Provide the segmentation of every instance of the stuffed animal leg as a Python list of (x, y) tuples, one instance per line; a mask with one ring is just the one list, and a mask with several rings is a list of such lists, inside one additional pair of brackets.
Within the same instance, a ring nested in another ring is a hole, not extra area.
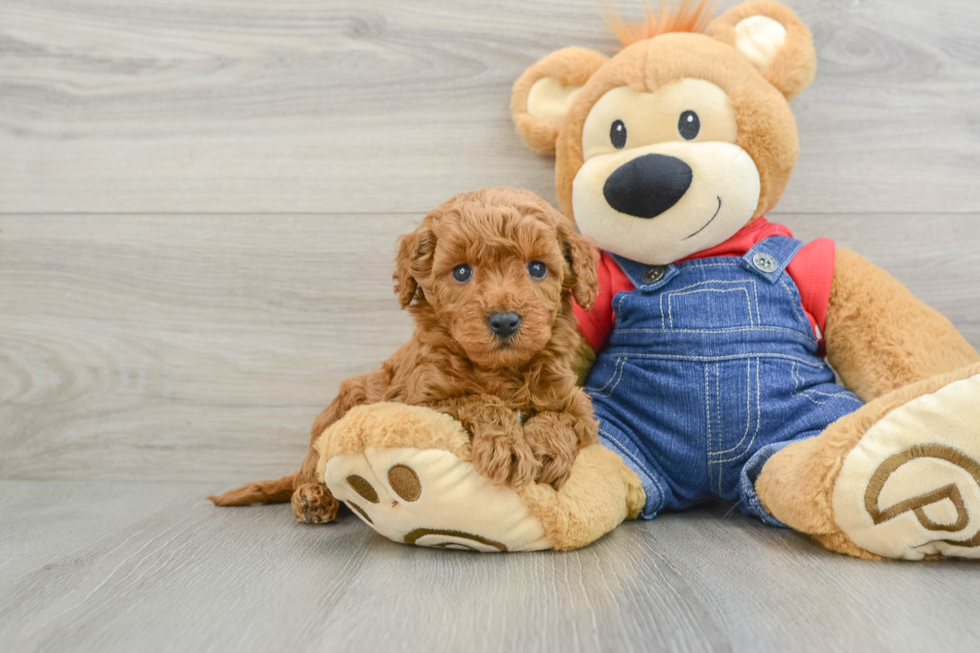
[(980, 356), (944, 317), (918, 300), (895, 279), (857, 254), (841, 249), (838, 254), (827, 322), (827, 356), (847, 386), (869, 403), (832, 424), (819, 436), (788, 445), (767, 460), (754, 486), (765, 508), (780, 521), (813, 537), (828, 548), (859, 557), (918, 559), (938, 556), (980, 558)]
[(396, 542), (433, 547), (473, 550), (484, 552), (575, 549), (591, 543), (627, 519), (635, 518), (645, 501), (641, 481), (617, 456), (597, 443), (580, 451), (569, 480), (557, 491), (547, 484), (531, 484), (518, 490), (497, 486), (478, 474), (470, 463), (470, 438), (460, 424), (449, 416), (429, 409), (392, 403), (379, 403), (354, 408), (322, 434), (315, 445), (320, 455), (317, 474), (332, 494), (380, 534)]
[(827, 548), (862, 558), (888, 557), (914, 560), (935, 556), (980, 558), (980, 364), (939, 376), (891, 392), (834, 423), (820, 436), (790, 444), (767, 461), (755, 485), (760, 499), (773, 516), (797, 530), (811, 535)]

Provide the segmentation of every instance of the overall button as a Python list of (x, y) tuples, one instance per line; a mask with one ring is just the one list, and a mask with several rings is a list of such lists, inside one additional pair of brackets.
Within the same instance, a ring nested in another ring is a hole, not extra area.
[(777, 269), (777, 261), (771, 255), (763, 253), (756, 253), (753, 258), (753, 263), (756, 268), (765, 273), (770, 273)]
[(660, 265), (655, 265), (647, 268), (643, 273), (642, 280), (645, 284), (650, 284), (655, 283), (662, 279), (666, 273), (667, 267)]

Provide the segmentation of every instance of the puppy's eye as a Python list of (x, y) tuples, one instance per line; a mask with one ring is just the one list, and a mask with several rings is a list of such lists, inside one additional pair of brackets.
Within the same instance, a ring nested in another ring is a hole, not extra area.
[(529, 275), (534, 279), (539, 280), (544, 278), (547, 274), (547, 267), (543, 262), (537, 261), (532, 261), (527, 265)]
[(700, 130), (700, 121), (698, 116), (694, 111), (688, 110), (682, 113), (679, 119), (678, 126), (678, 130), (681, 136), (686, 140), (692, 140), (697, 137)]
[(627, 139), (627, 130), (623, 121), (617, 119), (612, 123), (610, 131), (610, 140), (613, 146), (617, 149), (622, 149), (625, 147)]
[(454, 279), (459, 283), (464, 284), (468, 282), (472, 276), (473, 270), (471, 266), (467, 264), (461, 264), (454, 267), (452, 273)]

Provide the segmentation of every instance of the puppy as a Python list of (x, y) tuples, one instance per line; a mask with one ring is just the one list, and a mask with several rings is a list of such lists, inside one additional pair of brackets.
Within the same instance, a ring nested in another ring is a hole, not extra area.
[(416, 324), (413, 336), (374, 372), (344, 381), (335, 400), (314, 421), (308, 453), (299, 470), (281, 480), (254, 483), (211, 499), (217, 505), (240, 505), (292, 500), (294, 514), (301, 523), (320, 523), (333, 520), (339, 504), (316, 478), (317, 452), (313, 444), (323, 431), (355, 406), (386, 400), (429, 407), (456, 417), (472, 436), (472, 463), (477, 471), (497, 484), (518, 487), (536, 480), (558, 488), (568, 477), (579, 449), (598, 441), (591, 403), (577, 384), (573, 365), (579, 340), (572, 308), (572, 296), (583, 308), (591, 309), (597, 289), (597, 251), (586, 238), (573, 232), (570, 222), (543, 200), (529, 191), (503, 188), (484, 188), (455, 196), (428, 214), (415, 231), (399, 240), (394, 281), (401, 306), (408, 309)]

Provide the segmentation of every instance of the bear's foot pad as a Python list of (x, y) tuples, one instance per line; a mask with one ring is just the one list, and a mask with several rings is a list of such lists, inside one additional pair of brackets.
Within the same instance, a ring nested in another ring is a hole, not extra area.
[(980, 558), (980, 374), (950, 384), (933, 393), (916, 398), (888, 414), (868, 430), (845, 458), (834, 486), (833, 499), (834, 518), (840, 528), (859, 547), (883, 557), (917, 560), (929, 556)]
[(408, 448), (367, 448), (363, 452), (332, 457), (326, 464), (324, 480), (334, 497), (343, 502), (366, 523), (380, 534), (396, 542), (430, 547), (489, 552), (538, 550), (551, 548), (540, 521), (533, 516), (516, 492), (508, 488), (496, 486), (476, 472), (471, 464), (444, 450)]

